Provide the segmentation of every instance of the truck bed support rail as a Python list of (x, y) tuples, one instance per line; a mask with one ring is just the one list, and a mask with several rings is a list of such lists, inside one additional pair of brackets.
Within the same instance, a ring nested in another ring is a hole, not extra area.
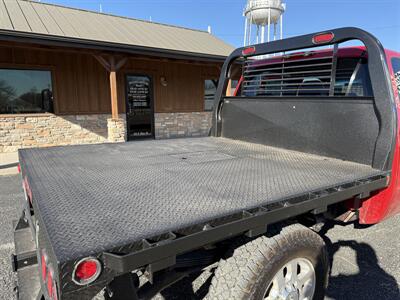
[(388, 172), (383, 174), (351, 182), (345, 183), (325, 189), (294, 196), (263, 206), (248, 210), (198, 226), (196, 231), (192, 227), (187, 235), (180, 233), (169, 232), (153, 239), (158, 241), (152, 244), (147, 240), (143, 240), (141, 249), (132, 253), (124, 254), (104, 252), (103, 259), (105, 266), (119, 274), (124, 274), (145, 266), (149, 277), (152, 273), (171, 266), (175, 264), (177, 255), (193, 250), (224, 240), (228, 237), (234, 237), (244, 233), (251, 237), (265, 233), (268, 225), (305, 213), (315, 211), (324, 211), (330, 205), (373, 191), (385, 188), (390, 178)]

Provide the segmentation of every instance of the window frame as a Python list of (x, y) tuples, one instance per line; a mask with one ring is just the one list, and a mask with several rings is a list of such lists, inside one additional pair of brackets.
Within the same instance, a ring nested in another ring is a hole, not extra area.
[(28, 113), (22, 113), (0, 114), (0, 118), (9, 117), (34, 116), (32, 117), (55, 115), (59, 113), (58, 108), (58, 103), (57, 101), (58, 97), (57, 92), (56, 75), (56, 67), (53, 65), (22, 64), (0, 63), (0, 69), (20, 70), (43, 71), (49, 71), (50, 73), (52, 93), (53, 95), (53, 112)]

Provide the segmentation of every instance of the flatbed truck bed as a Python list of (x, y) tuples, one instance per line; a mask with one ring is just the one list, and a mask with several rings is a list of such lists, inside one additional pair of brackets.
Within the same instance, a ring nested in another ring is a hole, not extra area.
[(121, 144), (85, 145), (32, 150), (20, 150), (21, 163), (26, 167), (26, 173), (34, 199), (47, 231), (50, 242), (59, 261), (63, 262), (134, 243), (143, 239), (207, 222), (243, 211), (281, 201), (285, 199), (338, 186), (384, 173), (366, 165), (315, 155), (223, 138), (206, 137), (204, 138), (174, 139), (161, 141), (143, 141)]
[[(388, 58), (400, 56), (393, 52), (385, 52), (378, 40), (365, 31), (355, 28), (341, 28), (238, 49), (229, 56), (222, 67), (212, 114), (212, 125), (209, 137), (162, 140), (147, 140), (116, 144), (84, 145), (20, 150), (20, 168), (26, 199), (22, 216), (14, 227), (15, 253), (12, 257), (12, 265), (18, 276), (19, 299), (74, 300), (92, 299), (102, 292), (106, 300), (151, 299), (159, 292), (191, 274), (197, 274), (207, 268), (214, 270), (206, 299), (323, 299), (329, 272), (329, 258), (324, 239), (316, 232), (327, 220), (335, 220), (344, 224), (357, 220), (363, 224), (373, 224), (400, 212), (399, 166), (400, 158), (398, 119), (400, 103), (395, 83), (394, 64), (388, 65)], [(234, 80), (235, 68), (241, 69), (239, 83), (233, 96), (227, 95), (229, 80)], [(360, 40), (366, 47), (339, 48), (339, 44), (354, 39)], [(315, 51), (297, 52), (321, 45), (334, 47)], [(285, 52), (277, 57), (267, 55)]]

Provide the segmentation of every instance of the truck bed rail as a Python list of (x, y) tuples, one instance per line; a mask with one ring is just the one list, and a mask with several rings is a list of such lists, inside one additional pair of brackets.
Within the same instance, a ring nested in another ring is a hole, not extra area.
[(147, 271), (151, 273), (175, 264), (177, 255), (210, 244), (245, 233), (248, 237), (254, 237), (263, 234), (267, 231), (267, 225), (282, 221), (301, 214), (309, 212), (322, 213), (331, 205), (353, 197), (365, 198), (372, 192), (387, 187), (389, 176), (384, 172), (382, 174), (335, 186), (298, 195), (249, 210), (244, 210), (240, 213), (231, 215), (226, 217), (181, 230), (179, 235), (169, 232), (152, 238), (155, 242), (145, 239), (135, 246), (137, 250), (126, 255), (109, 252), (103, 253), (104, 262), (106, 267), (119, 273), (126, 273), (147, 265)]

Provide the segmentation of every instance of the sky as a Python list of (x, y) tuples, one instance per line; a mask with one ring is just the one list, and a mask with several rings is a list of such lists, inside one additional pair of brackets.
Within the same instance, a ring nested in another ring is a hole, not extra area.
[[(242, 15), (246, 0), (118, 0), (43, 0), (41, 1), (67, 6), (99, 11), (101, 6), (104, 13), (107, 13), (169, 24), (204, 30), (211, 26), (212, 33), (230, 44), (237, 47), (242, 46), (244, 31), (244, 19)], [(400, 0), (284, 0), (287, 6), (284, 16), (284, 37), (299, 35), (340, 27), (351, 26), (359, 27), (372, 33), (380, 39), (385, 48), (400, 51)]]

